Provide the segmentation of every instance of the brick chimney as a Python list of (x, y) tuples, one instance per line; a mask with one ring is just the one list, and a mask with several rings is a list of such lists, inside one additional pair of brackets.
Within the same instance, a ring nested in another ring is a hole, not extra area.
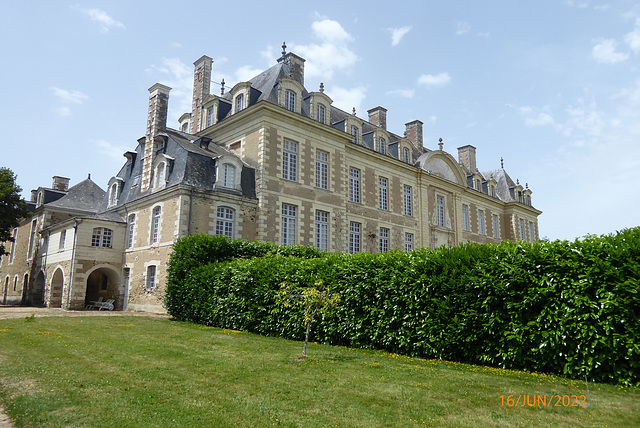
[(386, 117), (387, 109), (380, 106), (368, 110), (369, 118), (369, 122), (376, 126), (386, 130), (387, 126)]
[(168, 103), (170, 87), (157, 83), (149, 89), (149, 105), (147, 125), (144, 148), (144, 156), (143, 173), (141, 187), (142, 192), (147, 190), (150, 186), (151, 171), (157, 148), (156, 136), (166, 128), (167, 117), (168, 113)]
[(290, 71), (290, 75), (289, 77), (295, 80), (304, 86), (304, 66), (305, 60), (299, 56), (290, 52), (285, 54), (283, 51), (284, 55), (278, 59), (278, 62), (284, 62), (289, 65)]
[(210, 88), (212, 67), (213, 59), (205, 55), (203, 56), (194, 63), (194, 76), (191, 123), (190, 133), (195, 134), (201, 130), (202, 114), (202, 104), (205, 97), (210, 94)]
[(466, 145), (458, 148), (458, 154), (459, 162), (469, 170), (471, 174), (477, 172), (476, 163), (476, 148), (471, 145)]
[(52, 189), (54, 190), (63, 191), (67, 192), (70, 179), (68, 178), (63, 177), (59, 176), (54, 176), (53, 178)]
[(405, 124), (406, 128), (405, 136), (419, 149), (422, 150), (423, 148), (423, 123), (419, 120), (415, 120)]

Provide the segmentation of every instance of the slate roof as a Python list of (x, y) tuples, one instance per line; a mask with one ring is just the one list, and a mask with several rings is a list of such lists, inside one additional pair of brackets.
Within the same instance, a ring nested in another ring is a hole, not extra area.
[(516, 185), (514, 182), (503, 168), (499, 168), (491, 171), (483, 172), (482, 174), (487, 180), (491, 178), (497, 181), (496, 191), (496, 195), (501, 201), (506, 202), (515, 202), (517, 201), (513, 192)]
[(46, 204), (47, 207), (68, 209), (91, 213), (96, 213), (99, 207), (106, 196), (106, 192), (89, 178), (68, 189), (65, 195), (54, 201)]

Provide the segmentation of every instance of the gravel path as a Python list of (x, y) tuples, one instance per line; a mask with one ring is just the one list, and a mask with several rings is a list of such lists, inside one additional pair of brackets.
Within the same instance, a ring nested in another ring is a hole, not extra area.
[[(38, 317), (61, 316), (67, 317), (88, 316), (139, 316), (168, 319), (171, 316), (164, 314), (123, 311), (71, 310), (66, 310), (58, 308), (42, 308), (32, 307), (10, 306), (0, 305), (0, 320), (22, 318), (33, 316)], [(4, 408), (0, 407), (0, 428), (14, 428), (12, 421), (7, 415), (3, 413)]]

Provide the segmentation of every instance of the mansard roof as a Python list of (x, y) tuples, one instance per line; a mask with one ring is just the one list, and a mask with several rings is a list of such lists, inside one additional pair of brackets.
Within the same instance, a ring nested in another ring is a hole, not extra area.
[(496, 189), (496, 195), (501, 201), (506, 202), (516, 202), (517, 200), (514, 193), (512, 191), (516, 186), (516, 184), (511, 178), (506, 171), (502, 167), (497, 169), (493, 170), (482, 173), (485, 178), (488, 179), (492, 178), (497, 182)]
[(99, 207), (106, 196), (106, 192), (89, 178), (68, 189), (65, 195), (54, 201), (46, 204), (47, 207), (64, 209), (92, 213), (96, 213)]

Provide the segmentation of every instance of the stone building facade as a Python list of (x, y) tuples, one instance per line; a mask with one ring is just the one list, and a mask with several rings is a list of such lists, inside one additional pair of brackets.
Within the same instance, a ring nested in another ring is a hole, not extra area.
[(387, 129), (387, 110), (380, 106), (369, 110), (367, 119), (334, 107), (322, 84), (315, 93), (304, 86), (304, 58), (285, 52), (273, 67), (219, 95), (210, 94), (212, 59), (204, 55), (195, 64), (192, 111), (181, 115), (178, 130), (166, 127), (170, 88), (159, 83), (150, 88), (147, 130), (135, 149), (124, 154), (126, 162), (103, 190), (89, 179), (68, 189), (69, 179), (55, 176), (52, 187), (32, 191), (32, 216), (13, 231), (17, 242), (8, 246), (10, 254), (0, 258), (1, 303), (44, 304), (51, 307), (84, 308), (90, 301), (113, 299), (117, 309), (162, 311), (167, 261), (177, 238), (197, 233), (287, 244), (311, 245), (328, 251), (373, 252), (456, 245), (463, 242), (497, 243), (506, 240), (538, 240), (538, 216), (542, 213), (532, 206), (530, 188), (512, 180), (503, 168), (481, 172), (476, 166), (476, 147), (467, 145), (458, 148), (457, 158), (446, 152), (441, 139), (437, 147), (425, 148), (421, 120), (411, 120), (400, 136)]

